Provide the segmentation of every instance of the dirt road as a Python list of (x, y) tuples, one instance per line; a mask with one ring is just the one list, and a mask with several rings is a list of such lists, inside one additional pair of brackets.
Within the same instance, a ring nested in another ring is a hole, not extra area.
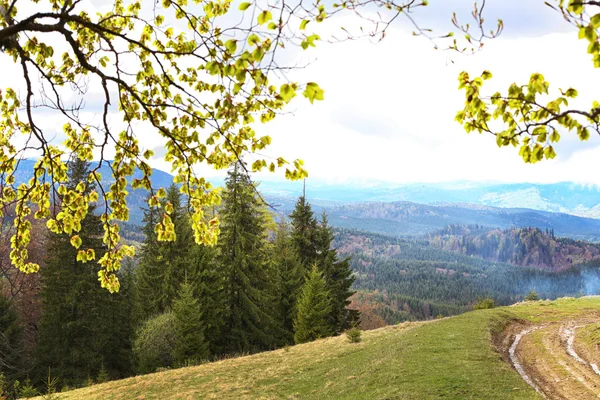
[(599, 354), (595, 346), (588, 341), (578, 339), (578, 332), (598, 323), (597, 320), (576, 320), (522, 328), (513, 335), (511, 344), (508, 350), (508, 357), (513, 366), (526, 382), (536, 390), (543, 397), (549, 399), (600, 399), (600, 359), (596, 359)]

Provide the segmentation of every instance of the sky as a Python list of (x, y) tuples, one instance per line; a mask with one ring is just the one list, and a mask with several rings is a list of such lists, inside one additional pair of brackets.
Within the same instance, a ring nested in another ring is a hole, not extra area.
[[(485, 15), (491, 29), (497, 18), (503, 18), (505, 30), (501, 37), (487, 42), (482, 52), (467, 56), (448, 51), (434, 50), (432, 43), (424, 38), (414, 37), (408, 20), (399, 19), (390, 27), (384, 40), (378, 42), (366, 39), (340, 43), (321, 42), (308, 52), (288, 52), (284, 61), (309, 65), (288, 74), (287, 79), (317, 82), (325, 91), (325, 101), (312, 103), (299, 96), (290, 104), (286, 114), (278, 116), (272, 123), (256, 125), (257, 133), (271, 135), (274, 141), (265, 154), (270, 157), (282, 156), (287, 159), (303, 159), (311, 179), (339, 183), (392, 182), (396, 183), (470, 181), (493, 182), (548, 182), (570, 181), (589, 184), (600, 184), (600, 137), (594, 136), (583, 144), (572, 134), (564, 133), (560, 144), (556, 147), (557, 159), (534, 164), (524, 164), (513, 147), (499, 149), (490, 135), (466, 134), (453, 118), (463, 103), (463, 94), (458, 91), (457, 76), (463, 69), (475, 76), (488, 68), (495, 78), (486, 85), (488, 93), (506, 89), (513, 82), (526, 83), (533, 72), (541, 72), (551, 83), (551, 92), (557, 97), (559, 88), (575, 87), (581, 96), (572, 106), (589, 107), (600, 89), (597, 74), (586, 52), (586, 42), (578, 40), (576, 31), (541, 0), (488, 0)], [(432, 29), (441, 34), (452, 29), (450, 21), (454, 10), (460, 19), (469, 22), (473, 0), (431, 0), (429, 7), (416, 10), (414, 16), (420, 26)], [(340, 26), (355, 30), (360, 22), (353, 15), (333, 18), (315, 27), (324, 39), (341, 32)], [(169, 166), (160, 159), (162, 142), (150, 134), (142, 143), (158, 154), (152, 162), (153, 167), (169, 171)], [(11, 73), (19, 72), (0, 55), (0, 89), (11, 84)], [(98, 93), (89, 93), (86, 97), (88, 117), (93, 120), (100, 103), (96, 104)], [(58, 122), (50, 115), (44, 119), (45, 129), (56, 132), (57, 139), (61, 138)], [(200, 168), (200, 172), (208, 176), (221, 175), (213, 170)], [(102, 2), (91, 0), (97, 7)], [(259, 180), (268, 178), (260, 173)], [(284, 176), (281, 170), (275, 177)]]
[[(551, 92), (572, 87), (579, 89), (581, 99), (571, 105), (590, 106), (598, 89), (597, 75), (586, 52), (586, 42), (578, 40), (576, 31), (541, 0), (488, 0), (490, 23), (496, 16), (503, 18), (506, 27), (503, 35), (485, 44), (484, 50), (475, 55), (463, 56), (447, 51), (436, 51), (428, 40), (413, 37), (407, 24), (398, 24), (392, 27), (384, 40), (376, 44), (366, 41), (318, 46), (314, 63), (301, 73), (320, 83), (325, 90), (325, 101), (313, 106), (297, 101), (296, 112), (279, 118), (264, 129), (273, 135), (273, 151), (304, 158), (311, 177), (336, 182), (377, 180), (396, 182), (439, 182), (460, 180), (514, 182), (546, 182), (569, 181), (600, 184), (600, 138), (594, 136), (583, 144), (573, 134), (563, 133), (561, 142), (556, 148), (558, 158), (533, 165), (523, 163), (514, 147), (498, 149), (493, 136), (467, 133), (453, 119), (465, 100), (457, 88), (457, 76), (463, 69), (475, 76), (488, 68), (495, 76), (489, 84), (489, 94), (507, 88), (513, 82), (526, 83), (533, 72), (540, 72), (552, 83)], [(467, 20), (471, 1), (431, 1), (427, 13), (415, 12), (418, 22), (441, 33), (448, 30), (453, 8)]]

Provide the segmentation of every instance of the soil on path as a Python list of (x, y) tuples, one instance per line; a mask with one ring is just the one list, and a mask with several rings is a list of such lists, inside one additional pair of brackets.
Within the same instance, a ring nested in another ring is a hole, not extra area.
[(508, 331), (508, 340), (509, 346), (505, 349), (508, 360), (526, 382), (546, 399), (600, 399), (600, 360), (590, 359), (592, 352), (578, 352), (577, 330), (590, 324), (598, 323), (598, 319), (580, 319), (535, 326), (517, 326)]

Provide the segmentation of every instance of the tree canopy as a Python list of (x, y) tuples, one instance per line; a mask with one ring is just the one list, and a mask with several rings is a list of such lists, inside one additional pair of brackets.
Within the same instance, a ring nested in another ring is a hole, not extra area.
[[(467, 72), (462, 72), (459, 77), (459, 89), (464, 91), (466, 99), (464, 108), (457, 113), (456, 120), (463, 125), (467, 132), (489, 133), (495, 136), (499, 147), (511, 145), (519, 149), (519, 154), (527, 164), (557, 157), (554, 146), (561, 140), (561, 133), (574, 132), (582, 142), (588, 140), (593, 132), (600, 133), (600, 102), (594, 101), (587, 109), (569, 107), (569, 101), (578, 97), (578, 92), (575, 88), (560, 89), (552, 94), (549, 83), (541, 72), (532, 73), (529, 81), (523, 84), (513, 83), (505, 93), (497, 92), (490, 96), (482, 92), (483, 83), (492, 78), (492, 73), (486, 70), (479, 76), (473, 77)], [(585, 40), (589, 43), (587, 50), (595, 67), (600, 68), (600, 2), (576, 0), (555, 0), (544, 4), (562, 14), (567, 23), (571, 24), (578, 30), (579, 38)], [(474, 17), (477, 26), (481, 28), (482, 35), (476, 41), (482, 45), (485, 38), (484, 29), (483, 7), (475, 7)], [(468, 27), (460, 27), (467, 35), (467, 40), (473, 41), (468, 31)]]
[[(205, 208), (219, 203), (219, 193), (193, 168), (201, 163), (221, 170), (250, 152), (255, 154), (268, 146), (272, 138), (256, 133), (257, 122), (269, 122), (299, 92), (311, 102), (323, 99), (323, 91), (316, 82), (288, 82), (282, 74), (294, 65), (280, 65), (276, 54), (291, 46), (308, 50), (321, 38), (308, 27), (341, 10), (352, 10), (363, 4), (386, 4), (383, 0), (347, 1), (326, 7), (323, 3), (260, 1), (243, 2), (234, 7), (230, 0), (165, 0), (158, 2), (138, 0), (117, 0), (97, 7), (89, 0), (0, 0), (0, 54), (3, 64), (11, 59), (20, 70), (13, 87), (0, 89), (0, 173), (3, 178), (0, 205), (14, 204), (16, 212), (10, 257), (13, 265), (23, 272), (36, 272), (40, 266), (28, 260), (31, 224), (27, 216), (46, 220), (50, 231), (72, 235), (81, 262), (97, 261), (100, 265), (99, 278), (102, 286), (112, 291), (118, 290), (119, 284), (115, 272), (120, 268), (122, 257), (133, 254), (133, 247), (121, 245), (118, 222), (128, 220), (127, 187), (150, 190), (149, 207), (160, 207), (166, 190), (153, 187), (148, 161), (153, 155), (152, 149), (145, 148), (141, 139), (150, 133), (159, 135), (164, 144), (164, 160), (171, 164), (177, 183), (189, 198), (195, 242), (213, 246), (219, 233), (218, 220), (205, 215)], [(106, 252), (99, 260), (91, 249), (81, 248), (76, 237), (90, 204), (99, 201), (105, 205), (102, 214)], [(98, 165), (89, 172), (89, 181), (97, 184), (98, 189), (87, 194), (79, 187), (70, 190), (64, 185), (68, 181), (66, 159), (73, 156), (88, 161), (96, 160)], [(308, 176), (302, 161), (257, 156), (250, 167), (254, 170), (285, 168), (286, 178), (299, 179)], [(168, 203), (156, 227), (160, 240), (174, 240), (174, 230)], [(17, 182), (15, 175), (19, 161), (26, 157), (37, 157), (33, 175), (28, 182)], [(40, 123), (48, 110), (61, 121), (63, 142), (53, 140), (56, 133), (43, 129)], [(98, 169), (110, 156), (112, 173), (110, 189), (104, 190)], [(414, 0), (403, 4), (388, 4), (397, 13), (417, 5)], [(99, 99), (95, 105), (88, 105), (85, 98), (93, 93)], [(97, 119), (87, 117), (86, 112), (96, 113)], [(120, 120), (110, 119), (115, 110)], [(142, 176), (133, 178), (137, 168)]]
[[(145, 146), (147, 137), (155, 135), (164, 143), (164, 160), (169, 163), (182, 193), (188, 197), (194, 239), (198, 244), (215, 245), (219, 232), (219, 222), (206, 210), (220, 201), (219, 191), (197, 172), (198, 164), (222, 169), (252, 153), (249, 169), (256, 171), (284, 169), (287, 179), (300, 179), (308, 176), (302, 161), (264, 156), (262, 152), (271, 142), (271, 137), (260, 134), (259, 124), (271, 121), (299, 92), (311, 102), (324, 99), (324, 92), (316, 82), (289, 82), (285, 72), (298, 66), (285, 64), (279, 54), (289, 48), (309, 49), (322, 39), (312, 30), (315, 24), (341, 12), (355, 13), (373, 25), (363, 33), (383, 37), (389, 24), (402, 14), (415, 24), (416, 34), (437, 38), (412, 20), (414, 10), (429, 4), (426, 0), (343, 0), (338, 3), (313, 2), (245, 1), (234, 5), (231, 0), (165, 0), (157, 2), (138, 0), (118, 0), (96, 7), (92, 2), (80, 0), (0, 0), (0, 55), (3, 65), (10, 60), (19, 71), (12, 87), (0, 88), (0, 140), (1, 210), (14, 206), (15, 214), (10, 256), (12, 264), (24, 273), (36, 272), (40, 266), (28, 259), (32, 216), (46, 221), (51, 232), (68, 234), (81, 262), (98, 261), (100, 285), (114, 292), (120, 287), (115, 272), (120, 269), (122, 257), (133, 254), (133, 247), (120, 244), (119, 222), (128, 220), (127, 190), (140, 188), (150, 191), (148, 206), (161, 210), (155, 229), (159, 240), (174, 240), (176, 235), (171, 216), (172, 205), (161, 201), (166, 195), (164, 188), (153, 187), (149, 162), (154, 153)], [(546, 101), (550, 86), (541, 73), (534, 73), (526, 85), (512, 84), (507, 93), (483, 94), (482, 83), (492, 76), (488, 71), (473, 79), (466, 71), (459, 76), (460, 88), (466, 92), (465, 107), (455, 117), (468, 130), (495, 134), (499, 146), (516, 145), (526, 163), (555, 157), (554, 144), (560, 140), (561, 131), (575, 131), (582, 141), (594, 131), (599, 133), (600, 103), (594, 103), (587, 109), (569, 109), (568, 100), (577, 96), (576, 89), (562, 90), (559, 97)], [(579, 36), (589, 42), (588, 50), (595, 66), (600, 66), (600, 3), (577, 0), (556, 0), (548, 4), (579, 29)], [(77, 234), (92, 202), (99, 204), (107, 252), (99, 258), (92, 249), (82, 246)], [(485, 0), (481, 0), (473, 12), (474, 23), (463, 25), (455, 15), (451, 20), (474, 50), (503, 31), (502, 21), (489, 34), (484, 23)], [(95, 162), (87, 178), (97, 189), (85, 192), (84, 185), (68, 188), (67, 160), (74, 157)], [(38, 159), (30, 180), (23, 182), (15, 179), (19, 161), (27, 156)], [(62, 128), (60, 135), (41, 126), (47, 112), (57, 117)], [(110, 159), (111, 177), (102, 177), (97, 170)], [(469, 51), (453, 38), (449, 48), (459, 51)], [(111, 183), (107, 190), (100, 184), (108, 179)], [(452, 37), (451, 33), (436, 37)]]

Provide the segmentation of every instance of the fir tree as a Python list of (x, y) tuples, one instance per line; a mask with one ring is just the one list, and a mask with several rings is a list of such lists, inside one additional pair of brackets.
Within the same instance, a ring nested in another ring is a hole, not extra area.
[(293, 342), (294, 331), (293, 324), (296, 314), (296, 304), (300, 289), (304, 280), (304, 269), (300, 263), (296, 254), (292, 247), (289, 231), (285, 219), (282, 218), (278, 225), (275, 237), (271, 258), (276, 278), (277, 294), (279, 307), (278, 314), (281, 320), (281, 325), (283, 329), (283, 343), (289, 343)]
[[(22, 341), (23, 333), (22, 327), (19, 321), (17, 312), (11, 302), (0, 292), (0, 375), (4, 375), (8, 382), (11, 382), (22, 377), (23, 358), (24, 354)], [(1, 387), (0, 389), (0, 399), (1, 397)]]
[(350, 258), (338, 260), (337, 250), (332, 247), (334, 236), (333, 230), (328, 224), (327, 214), (323, 212), (316, 236), (317, 261), (320, 269), (323, 273), (330, 299), (331, 308), (328, 317), (328, 323), (333, 334), (339, 334), (355, 325), (359, 319), (359, 314), (357, 310), (351, 310), (346, 307), (352, 302), (348, 299), (356, 292), (350, 290), (355, 279), (350, 264)]
[(271, 348), (276, 343), (275, 330), (276, 323), (272, 317), (273, 310), (272, 283), (268, 271), (265, 248), (267, 234), (261, 209), (263, 205), (256, 195), (256, 189), (248, 176), (244, 173), (242, 165), (238, 162), (230, 168), (226, 182), (226, 188), (223, 194), (223, 206), (220, 211), (221, 231), (218, 243), (218, 264), (224, 274), (224, 290), (226, 298), (225, 323), (220, 341), (223, 352), (249, 352)]
[(298, 257), (299, 261), (304, 267), (307, 272), (309, 266), (315, 263), (317, 258), (317, 250), (315, 246), (318, 227), (317, 221), (314, 216), (311, 206), (306, 200), (305, 193), (297, 200), (294, 211), (290, 215), (291, 222), (292, 226), (291, 239), (293, 247)]
[(175, 301), (173, 305), (173, 312), (175, 319), (175, 330), (177, 337), (177, 343), (174, 350), (174, 358), (176, 363), (183, 364), (189, 360), (200, 361), (208, 358), (208, 344), (205, 340), (204, 333), (204, 328), (202, 320), (202, 310), (199, 302), (194, 296), (192, 284), (186, 282), (181, 285), (179, 292), (179, 296)]
[(182, 195), (177, 185), (173, 184), (167, 190), (166, 197), (162, 203), (162, 210), (168, 202), (172, 207), (170, 217), (175, 227), (175, 240), (170, 242), (164, 241), (158, 241), (154, 228), (160, 220), (160, 211), (156, 209), (144, 210), (144, 229), (145, 239), (138, 269), (138, 280), (137, 295), (140, 306), (142, 320), (154, 315), (164, 312), (170, 308), (176, 296), (180, 286), (187, 276), (192, 284), (200, 278), (202, 260), (198, 260), (198, 255), (203, 254), (199, 245), (195, 244), (188, 215), (182, 203)]
[[(107, 371), (113, 371), (115, 375), (122, 376), (128, 372), (130, 357), (115, 349), (129, 348), (128, 324), (128, 320), (125, 316), (115, 314), (127, 309), (125, 302), (126, 283), (121, 284), (123, 293), (112, 295), (98, 285), (97, 264), (93, 262), (83, 263), (77, 261), (77, 251), (70, 243), (70, 235), (50, 233), (47, 242), (47, 256), (46, 265), (41, 270), (41, 290), (42, 316), (40, 322), (37, 361), (39, 376), (44, 377), (49, 366), (62, 384), (81, 384), (90, 376), (96, 376), (104, 362)], [(78, 233), (81, 240), (81, 248), (94, 250), (96, 259), (100, 259), (105, 251), (102, 224), (99, 216), (95, 214), (95, 205), (91, 205)], [(74, 189), (80, 182), (85, 186), (85, 192), (90, 192), (94, 185), (87, 180), (89, 163), (77, 159), (69, 163), (69, 176), (68, 189)]]
[(217, 263), (216, 257), (217, 249), (213, 247), (192, 244), (190, 252), (190, 256), (193, 267), (189, 275), (188, 280), (193, 289), (193, 293), (198, 302), (202, 312), (202, 321), (204, 332), (205, 340), (209, 345), (210, 353), (220, 353), (219, 341), (225, 321), (226, 313), (226, 298), (223, 288), (225, 284), (225, 276)]
[(331, 331), (327, 320), (331, 310), (330, 300), (324, 277), (315, 264), (312, 269), (307, 275), (298, 300), (297, 316), (294, 322), (294, 328), (295, 330), (294, 339), (296, 343), (305, 343), (320, 338), (326, 337), (331, 335)]
[[(143, 227), (142, 230), (145, 237), (140, 254), (139, 261), (136, 271), (136, 285), (135, 289), (136, 309), (136, 324), (138, 325), (143, 321), (153, 315), (157, 315), (163, 310), (163, 306), (166, 302), (163, 291), (165, 278), (165, 267), (163, 258), (161, 252), (161, 247), (162, 243), (158, 241), (157, 236), (154, 230), (156, 226), (160, 221), (161, 216), (159, 208), (152, 208), (144, 209)], [(148, 198), (152, 195), (148, 194)]]

